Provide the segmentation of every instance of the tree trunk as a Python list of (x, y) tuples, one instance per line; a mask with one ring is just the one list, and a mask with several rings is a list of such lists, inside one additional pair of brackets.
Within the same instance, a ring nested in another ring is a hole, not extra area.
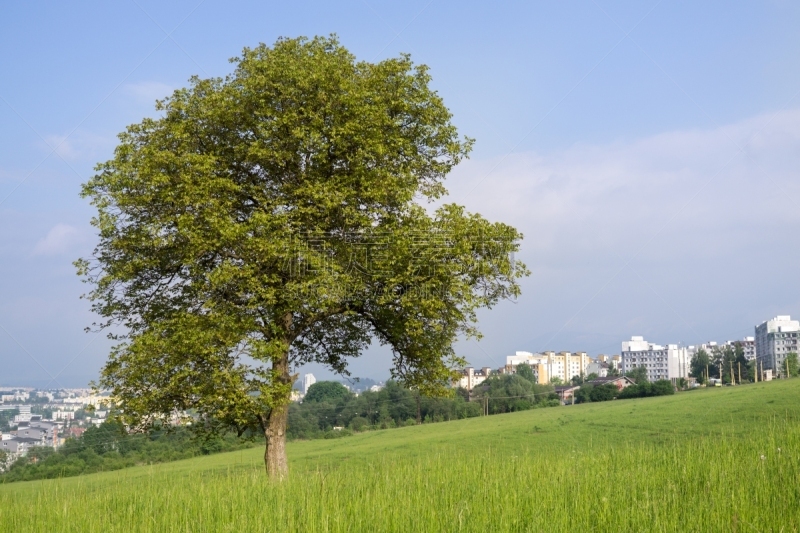
[(282, 398), (278, 397), (274, 399), (276, 404), (272, 408), (263, 421), (263, 426), (266, 447), (264, 456), (266, 472), (270, 480), (283, 481), (288, 475), (288, 462), (286, 450), (286, 432), (291, 391), (291, 387), (294, 379), (289, 373), (289, 359), (288, 350), (280, 359), (273, 362), (273, 370), (277, 371), (279, 377), (280, 385), (285, 387), (286, 392)]
[(267, 417), (267, 422), (264, 430), (265, 436), (266, 446), (264, 458), (267, 475), (270, 479), (280, 481), (284, 480), (288, 475), (288, 462), (286, 450), (286, 430), (288, 415), (288, 404), (284, 404), (273, 408)]
[(419, 425), (421, 424), (421, 398), (419, 392), (418, 392), (416, 396), (417, 410), (416, 424)]

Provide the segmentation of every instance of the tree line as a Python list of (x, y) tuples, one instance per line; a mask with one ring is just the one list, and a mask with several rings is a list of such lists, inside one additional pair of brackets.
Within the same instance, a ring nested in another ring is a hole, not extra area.
[[(90, 427), (79, 438), (68, 438), (60, 448), (42, 447), (32, 447), (26, 455), (15, 460), (0, 476), (0, 483), (66, 477), (103, 471), (117, 470), (131, 466), (166, 462), (226, 451), (231, 451), (255, 445), (250, 435), (237, 436), (234, 432), (200, 437), (189, 427), (178, 427), (155, 429), (147, 433), (127, 433), (121, 423), (111, 420), (96, 427)], [(0, 461), (5, 462), (7, 457), (0, 457)]]
[[(759, 375), (758, 361), (754, 360), (748, 361), (744, 354), (744, 348), (741, 343), (737, 342), (732, 345), (713, 348), (710, 353), (702, 348), (690, 360), (690, 376), (695, 377), (700, 384), (707, 384), (710, 379), (720, 379), (724, 384), (733, 383), (751, 382), (762, 379)], [(797, 353), (788, 353), (784, 363), (778, 373), (792, 378), (800, 373), (800, 366)]]

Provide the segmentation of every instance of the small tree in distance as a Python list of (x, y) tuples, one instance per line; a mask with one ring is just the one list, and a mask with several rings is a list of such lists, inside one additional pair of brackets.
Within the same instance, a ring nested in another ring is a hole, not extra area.
[(516, 374), (526, 380), (532, 383), (536, 382), (532, 368), (527, 363), (523, 363), (516, 366)]
[(695, 377), (699, 384), (706, 384), (708, 376), (706, 374), (711, 362), (709, 354), (704, 350), (700, 348), (693, 356), (690, 362), (690, 376)]
[(444, 178), (469, 152), (473, 141), (459, 136), (441, 99), (430, 87), (429, 71), (404, 56), (375, 63), (359, 62), (334, 38), (298, 38), (244, 50), (232, 74), (223, 79), (197, 79), (156, 105), (162, 116), (127, 127), (111, 160), (101, 164), (82, 190), (99, 212), (92, 222), (100, 234), (92, 258), (77, 261), (79, 275), (94, 286), (88, 296), (102, 320), (97, 327), (121, 326), (124, 331), (101, 373), (100, 386), (110, 388), (121, 407), (120, 416), (130, 428), (144, 429), (176, 412), (195, 409), (210, 432), (219, 426), (261, 430), (266, 440), (265, 463), (268, 476), (281, 480), (289, 472), (285, 446), (289, 398), (297, 366), (314, 361), (346, 375), (349, 359), (360, 355), (373, 340), (392, 348), (392, 378), (426, 395), (444, 394), (456, 367), (466, 364), (451, 348), (457, 337), (479, 337), (476, 311), (520, 294), (518, 279), (529, 272), (513, 257), (523, 236), (511, 226), (490, 222), (451, 203), (429, 211), (419, 203), (444, 197)]
[(793, 377), (797, 376), (800, 371), (800, 366), (797, 353), (792, 352), (792, 353), (787, 354), (784, 365), (788, 368), (788, 377)]
[(303, 400), (307, 402), (321, 402), (326, 401), (331, 402), (335, 402), (350, 395), (350, 393), (345, 386), (340, 383), (332, 381), (321, 381), (315, 383), (310, 386)]
[(645, 366), (639, 366), (632, 369), (625, 373), (625, 376), (628, 377), (638, 384), (644, 383), (648, 382), (647, 375), (647, 371)]

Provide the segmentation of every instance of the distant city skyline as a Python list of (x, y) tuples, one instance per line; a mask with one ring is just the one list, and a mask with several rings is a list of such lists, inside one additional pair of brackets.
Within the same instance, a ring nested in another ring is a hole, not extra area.
[[(369, 2), (266, 4), (210, 1), (161, 4), (150, 1), (110, 5), (5, 5), (0, 23), (2, 77), (0, 91), (0, 384), (77, 387), (96, 379), (113, 343), (102, 334), (83, 332), (94, 320), (71, 262), (90, 253), (96, 238), (88, 222), (95, 212), (78, 194), (96, 164), (110, 157), (120, 131), (154, 112), (153, 102), (186, 85), (190, 76), (225, 76), (242, 48), (286, 36), (336, 34), (359, 59), (374, 61), (409, 52), (415, 61), (429, 65), (434, 85), (452, 112), (461, 133), (477, 139), (475, 151), (445, 182), (451, 194), (444, 200), (517, 227), (526, 235), (518, 256), (532, 271), (517, 302), (507, 302), (481, 315), (482, 342), (459, 342), (455, 349), (475, 367), (501, 367), (505, 356), (518, 350), (614, 353), (621, 341), (637, 334), (658, 344), (695, 344), (753, 336), (755, 326), (777, 315), (800, 316), (800, 292), (788, 283), (800, 268), (800, 251), (795, 245), (800, 229), (800, 57), (800, 5), (787, 2), (757, 4), (578, 1), (553, 5), (410, 2), (395, 5)], [(386, 348), (374, 347), (351, 364), (352, 375), (387, 380), (392, 357)], [(294, 370), (330, 380), (334, 376), (317, 364)]]

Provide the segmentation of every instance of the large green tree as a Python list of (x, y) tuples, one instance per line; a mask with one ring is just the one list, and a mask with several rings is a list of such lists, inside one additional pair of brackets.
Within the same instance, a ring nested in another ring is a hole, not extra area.
[(520, 294), (518, 280), (528, 270), (513, 258), (522, 237), (514, 227), (488, 221), (451, 203), (432, 210), (421, 205), (445, 196), (444, 176), (469, 153), (472, 141), (459, 136), (439, 95), (431, 89), (429, 71), (406, 56), (374, 63), (357, 61), (335, 38), (299, 38), (245, 49), (226, 78), (198, 79), (156, 105), (160, 115), (127, 127), (111, 160), (101, 164), (82, 190), (99, 212), (93, 220), (100, 241), (91, 257), (77, 262), (79, 273), (93, 288), (87, 295), (102, 320), (96, 326), (124, 332), (102, 371), (99, 385), (112, 389), (127, 425), (141, 429), (175, 413), (194, 409), (211, 430), (217, 424), (262, 430), (266, 440), (265, 463), (269, 476), (282, 479), (288, 471), (285, 446), (288, 405), (296, 366), (315, 361), (346, 375), (348, 360), (359, 355), (373, 340), (392, 348), (394, 379), (427, 395), (441, 392), (464, 361), (451, 349), (457, 337), (478, 337), (476, 311)]

